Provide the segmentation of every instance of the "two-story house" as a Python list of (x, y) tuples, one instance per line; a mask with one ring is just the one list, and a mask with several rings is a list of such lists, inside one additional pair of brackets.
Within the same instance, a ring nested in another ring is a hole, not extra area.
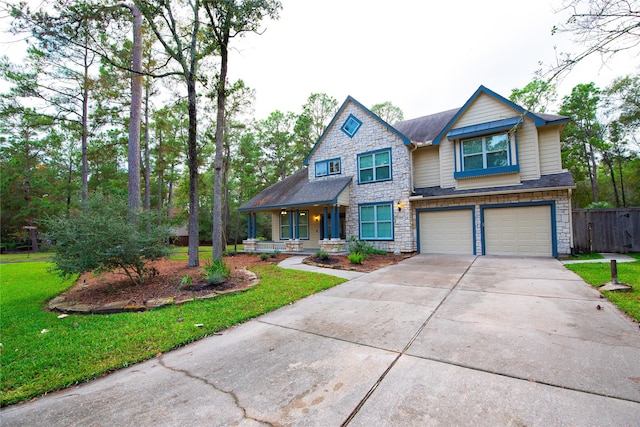
[[(351, 236), (374, 243), (379, 248), (395, 252), (445, 253), (450, 254), (559, 256), (569, 254), (572, 245), (570, 192), (575, 185), (570, 173), (561, 167), (560, 133), (570, 118), (529, 112), (505, 98), (482, 86), (460, 108), (401, 122), (391, 126), (351, 97), (347, 98), (309, 154), (301, 171), (266, 189), (239, 209), (248, 213), (248, 239), (244, 242), (246, 250), (274, 249), (296, 251), (320, 249), (333, 252), (345, 249), (345, 240)], [(257, 212), (269, 212), (272, 219), (272, 243), (261, 243), (256, 240), (256, 216)]]

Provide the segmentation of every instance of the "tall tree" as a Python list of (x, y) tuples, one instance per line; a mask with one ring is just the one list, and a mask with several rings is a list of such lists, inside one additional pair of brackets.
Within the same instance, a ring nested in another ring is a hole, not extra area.
[(199, 266), (199, 210), (198, 187), (199, 164), (197, 122), (198, 124), (197, 100), (198, 67), (201, 59), (213, 52), (212, 48), (201, 33), (201, 0), (188, 0), (185, 8), (180, 4), (164, 0), (152, 0), (148, 1), (136, 0), (136, 5), (168, 55), (178, 64), (178, 70), (174, 73), (181, 77), (185, 84), (187, 91), (189, 126), (188, 133), (188, 157), (189, 181), (188, 266)]
[(370, 110), (381, 118), (386, 122), (390, 124), (394, 124), (405, 119), (402, 110), (398, 107), (394, 105), (389, 101), (385, 102), (376, 104), (372, 106)]
[(537, 78), (527, 84), (521, 89), (517, 88), (513, 89), (509, 99), (513, 102), (529, 111), (542, 113), (546, 112), (548, 107), (556, 101), (557, 97), (556, 86), (549, 81)]
[(563, 160), (567, 160), (569, 168), (582, 168), (586, 169), (591, 187), (592, 202), (598, 202), (597, 171), (597, 152), (602, 148), (604, 141), (604, 129), (598, 118), (598, 111), (601, 91), (592, 83), (587, 84), (579, 84), (573, 88), (571, 94), (564, 97), (560, 111), (560, 114), (571, 117), (572, 121), (565, 127), (562, 137), (564, 147)]
[(222, 194), (224, 186), (223, 180), (225, 112), (227, 94), (226, 89), (230, 40), (249, 32), (258, 32), (262, 19), (267, 18), (277, 19), (281, 3), (276, 0), (202, 0), (208, 19), (206, 31), (215, 41), (220, 59), (220, 72), (216, 83), (217, 93), (217, 111), (215, 140), (216, 144), (214, 166), (214, 184), (212, 246), (213, 259), (220, 259), (223, 253)]

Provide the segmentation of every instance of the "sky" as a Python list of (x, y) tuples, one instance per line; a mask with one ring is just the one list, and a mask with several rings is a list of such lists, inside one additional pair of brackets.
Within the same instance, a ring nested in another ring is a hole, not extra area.
[[(230, 80), (242, 79), (256, 92), (255, 117), (262, 120), (275, 110), (299, 112), (311, 93), (325, 93), (337, 99), (340, 105), (349, 94), (366, 106), (389, 101), (403, 110), (406, 120), (462, 106), (481, 84), (508, 98), (513, 88), (521, 88), (534, 78), (534, 71), (553, 63), (558, 52), (577, 52), (580, 48), (565, 34), (551, 35), (552, 27), (567, 20), (567, 13), (558, 12), (563, 0), (449, 0), (445, 1), (395, 0), (283, 0), (279, 20), (264, 22), (262, 35), (252, 34), (233, 40), (229, 66)], [(580, 64), (557, 85), (560, 97), (569, 94), (575, 84), (593, 82), (604, 88), (615, 78), (638, 70), (631, 65), (640, 63), (637, 57), (620, 55), (604, 65), (597, 55)], [(24, 44), (0, 42), (0, 54), (19, 57)]]
[[(561, 0), (459, 0), (437, 1), (402, 0), (284, 0), (279, 20), (265, 22), (263, 35), (252, 34), (234, 42), (235, 49), (228, 65), (231, 79), (242, 78), (248, 86), (256, 90), (255, 116), (262, 119), (275, 110), (298, 112), (312, 92), (326, 93), (342, 103), (349, 94), (366, 106), (389, 101), (403, 110), (406, 120), (462, 106), (481, 84), (508, 98), (513, 88), (521, 88), (533, 79), (535, 71), (554, 62), (558, 52), (576, 52), (580, 49), (565, 35), (551, 35), (552, 26), (566, 21), (567, 13), (556, 13), (562, 6)], [(631, 63), (638, 60), (621, 55), (605, 65), (597, 55), (578, 65), (558, 86), (559, 97), (569, 94), (575, 84), (593, 82), (604, 88), (616, 77), (634, 72)]]

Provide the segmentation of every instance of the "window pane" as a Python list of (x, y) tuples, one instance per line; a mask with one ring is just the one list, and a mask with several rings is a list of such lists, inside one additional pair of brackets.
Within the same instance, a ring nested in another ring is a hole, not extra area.
[(362, 170), (360, 173), (360, 177), (359, 181), (362, 182), (366, 182), (373, 181), (373, 169), (368, 169), (366, 170)]
[(467, 171), (472, 170), (483, 169), (483, 157), (480, 153), (479, 155), (468, 156), (464, 157), (464, 170)]
[(300, 226), (304, 225), (308, 225), (308, 221), (309, 217), (308, 212), (304, 211), (299, 213), (299, 218), (298, 222)]
[(493, 167), (506, 166), (508, 165), (507, 152), (503, 151), (504, 152), (491, 153), (487, 154), (487, 168)]
[(280, 215), (280, 219), (281, 225), (289, 225), (289, 214), (287, 213), (285, 213)]
[(392, 236), (392, 231), (391, 222), (379, 222), (378, 225), (378, 238), (391, 238)]
[(482, 139), (480, 138), (476, 138), (478, 139), (475, 139), (463, 141), (463, 153), (464, 155), (471, 154), (482, 153)]
[(289, 239), (290, 237), (290, 230), (288, 225), (285, 225), (281, 226), (281, 239), (284, 240)]
[(363, 223), (361, 226), (361, 238), (364, 239), (371, 239), (375, 238), (375, 227), (374, 223)]
[(331, 161), (329, 164), (329, 173), (332, 174), (339, 174), (340, 172), (340, 160), (334, 160), (336, 161)]
[(308, 239), (309, 237), (308, 226), (306, 225), (300, 225), (299, 228), (299, 238), (302, 239)]
[(316, 162), (315, 165), (316, 176), (322, 176), (327, 175), (327, 163), (325, 162)]
[(376, 168), (376, 180), (385, 180), (390, 178), (390, 167), (388, 166), (384, 166)]
[(369, 168), (373, 167), (373, 156), (371, 155), (367, 155), (365, 156), (361, 156), (359, 159), (359, 165), (360, 169)]
[(380, 221), (390, 221), (391, 219), (391, 205), (379, 205), (381, 206), (377, 206), (377, 220)]
[(500, 135), (496, 135), (490, 136), (486, 138), (486, 148), (487, 152), (500, 151), (507, 151), (507, 145), (508, 141), (507, 134), (502, 134)]
[(362, 206), (360, 212), (360, 218), (361, 222), (371, 222), (375, 220), (374, 209), (376, 208), (373, 206)]
[(375, 162), (376, 166), (389, 165), (390, 163), (390, 153), (388, 152), (383, 152), (381, 153), (377, 153), (375, 157)]

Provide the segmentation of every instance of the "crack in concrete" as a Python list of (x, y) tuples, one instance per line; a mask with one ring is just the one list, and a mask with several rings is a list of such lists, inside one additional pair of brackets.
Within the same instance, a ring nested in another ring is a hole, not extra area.
[(242, 406), (238, 397), (233, 391), (229, 391), (222, 389), (206, 379), (193, 374), (187, 370), (177, 368), (167, 365), (161, 356), (158, 363), (164, 368), (177, 373), (184, 375), (188, 378), (201, 382), (217, 391), (225, 394), (231, 397), (235, 405), (242, 413), (244, 419), (253, 421), (273, 427), (277, 426), (267, 421), (254, 418), (248, 415), (246, 408)]
[(435, 315), (436, 313), (448, 298), (458, 285), (462, 279), (469, 271), (478, 258), (477, 255), (461, 275), (456, 282), (448, 291), (444, 297), (418, 329), (402, 350), (382, 374), (375, 383), (365, 395), (351, 413), (340, 426), (344, 427), (348, 426), (353, 419), (361, 409), (398, 361), (406, 352), (417, 338), (418, 336)]

